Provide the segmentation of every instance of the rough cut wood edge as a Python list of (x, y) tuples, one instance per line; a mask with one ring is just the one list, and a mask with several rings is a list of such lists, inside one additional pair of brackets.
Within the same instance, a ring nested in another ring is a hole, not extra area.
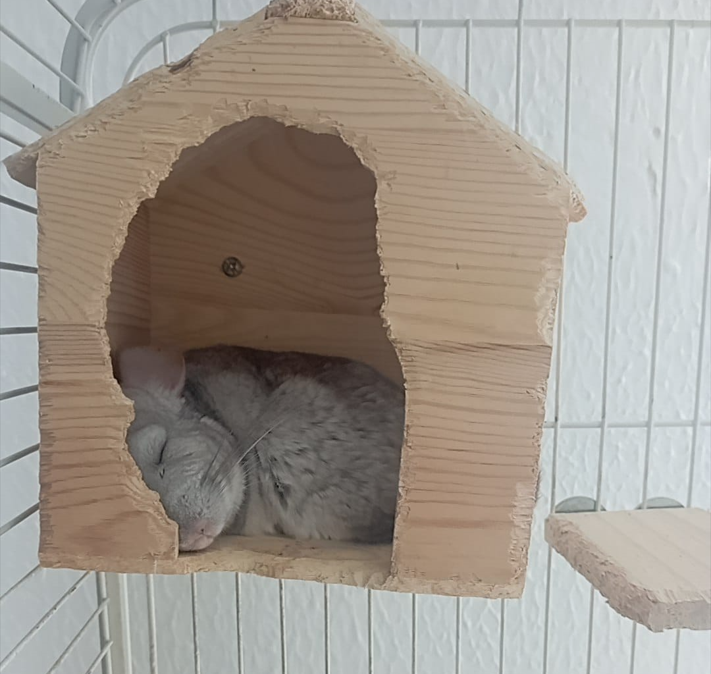
[[(185, 73), (211, 40), (209, 39), (191, 53), (176, 63), (161, 66), (145, 73), (122, 87), (114, 93), (25, 147), (16, 153), (5, 158), (3, 162), (12, 178), (30, 188), (35, 188), (38, 158), (42, 152), (61, 154), (62, 145), (100, 131), (112, 120), (116, 119), (140, 106), (142, 100), (147, 93), (167, 90), (172, 79), (176, 74)], [(276, 20), (265, 21), (265, 9), (263, 8), (233, 28), (226, 29), (217, 34), (218, 38), (228, 32), (231, 39), (238, 42), (252, 33), (258, 31), (261, 24), (270, 24)]]
[[(645, 626), (654, 632), (684, 628), (699, 630), (711, 630), (711, 513), (703, 510), (682, 508), (552, 515), (546, 520), (545, 540), (558, 552), (605, 597), (612, 608), (622, 615)], [(659, 579), (649, 579), (655, 573)]]
[[(319, 119), (318, 113), (314, 111), (311, 119), (290, 120), (288, 108), (277, 110), (266, 102), (257, 101), (251, 104), (245, 104), (245, 109), (213, 109), (211, 120), (213, 132), (228, 120), (232, 123), (238, 121), (242, 115), (248, 117), (263, 114), (285, 122), (298, 124), (304, 128), (314, 129), (319, 132), (338, 133), (333, 129), (329, 130), (323, 127), (328, 121)], [(137, 94), (135, 98), (127, 97), (123, 113), (143, 108), (143, 95), (169, 92), (176, 81), (186, 83), (193, 77), (199, 77), (199, 73), (192, 68), (200, 59), (200, 50), (180, 64), (168, 69), (170, 77), (165, 76), (166, 70), (155, 71), (153, 79), (147, 78), (148, 86), (143, 90), (133, 90)], [(122, 117), (121, 112), (109, 107), (111, 114), (94, 118), (87, 124), (80, 125), (74, 134), (59, 138), (50, 146), (44, 145), (40, 159), (40, 167), (45, 169), (70, 148), (76, 149), (82, 143), (72, 144), (73, 140), (99, 133), (105, 130), (113, 120)], [(260, 22), (256, 27), (253, 23), (249, 29), (242, 23), (238, 31), (222, 33), (215, 38), (214, 46), (218, 48), (225, 45), (257, 43), (271, 28), (278, 27), (282, 28), (298, 26), (305, 30), (312, 29), (317, 22), (292, 22), (288, 24), (282, 20), (273, 20), (277, 23)], [(145, 181), (140, 182), (142, 191), (120, 205), (128, 211), (134, 210), (143, 199), (151, 196), (161, 179), (167, 175), (170, 163), (166, 161), (160, 164), (156, 162), (152, 165), (156, 172), (146, 171)], [(203, 142), (208, 133), (208, 128), (201, 128), (197, 136), (195, 127), (187, 129), (194, 121), (193, 116), (185, 115), (185, 128), (176, 136), (182, 141), (182, 148), (161, 146), (161, 156), (170, 154), (173, 160), (177, 157), (172, 151)], [(553, 192), (551, 200), (560, 211), (561, 215), (569, 213), (570, 189), (562, 189), (559, 182), (547, 180), (540, 185), (547, 199), (549, 186)], [(365, 136), (352, 136), (344, 137), (344, 141), (355, 149), (360, 148), (359, 155), (364, 164), (373, 169), (374, 157), (369, 152), (367, 133)], [(393, 61), (402, 66), (404, 78), (426, 82), (417, 73), (413, 63), (414, 56), (408, 55), (403, 51), (403, 62), (398, 61), (398, 56), (389, 53), (388, 49), (383, 49), (384, 57), (392, 56)], [(480, 596), (511, 596), (520, 592), (520, 586), (502, 591), (496, 586), (490, 591), (479, 585), (476, 594)], [(459, 116), (456, 122), (462, 122), (462, 126), (471, 122), (479, 124), (477, 131), (489, 132), (489, 127), (479, 123), (473, 113), (465, 117)], [(100, 326), (103, 319), (100, 304), (92, 302), (91, 311), (91, 321)], [(520, 155), (508, 146), (500, 143), (498, 150), (513, 154), (513, 162), (517, 163)], [(468, 594), (467, 590), (462, 588), (468, 584), (459, 580), (450, 582), (459, 594)], [(372, 39), (379, 45), (385, 45), (386, 34), (382, 30)], [(400, 580), (397, 589), (408, 589), (403, 586), (405, 581)], [(527, 168), (527, 163), (518, 163), (521, 169)], [(119, 240), (125, 234), (125, 230), (117, 234)], [(552, 307), (553, 303), (544, 302), (546, 308)], [(339, 28), (345, 24), (338, 26), (331, 22), (332, 28)], [(209, 62), (210, 51), (205, 54)], [(493, 134), (496, 139), (500, 141), (500, 136)], [(540, 179), (540, 173), (533, 174)], [(440, 593), (449, 593), (441, 589)], [(412, 581), (418, 588), (417, 581)], [(349, 29), (357, 29), (349, 25)]]
[[(512, 597), (520, 597), (524, 587), (537, 482), (541, 428), (551, 348), (547, 346), (527, 347), (481, 346), (471, 349), (443, 344), (436, 345), (403, 344), (398, 351), (408, 391), (407, 427), (400, 472), (401, 489), (396, 519), (392, 574), (399, 579), (456, 577), (464, 587), (484, 576), (490, 583), (509, 585)], [(475, 430), (502, 423), (509, 424), (503, 440), (493, 435), (477, 436)], [(444, 436), (438, 427), (443, 423), (432, 409), (447, 408)], [(441, 440), (428, 445), (427, 437), (449, 437), (450, 446)], [(508, 413), (496, 417), (496, 407), (503, 404)], [(475, 464), (477, 476), (462, 481)], [(485, 499), (486, 516), (477, 509)], [(500, 502), (512, 503), (513, 508), (501, 508)], [(446, 490), (446, 498), (438, 497), (438, 489)], [(491, 381), (499, 382), (497, 389), (490, 388)], [(451, 451), (465, 446), (468, 452)]]
[[(157, 494), (146, 487), (138, 468), (125, 447), (126, 432), (133, 417), (132, 406), (111, 374), (108, 345), (103, 330), (89, 326), (42, 322), (45, 290), (40, 289), (39, 323), (40, 481), (40, 557), (45, 566), (63, 566), (64, 559), (81, 558), (89, 545), (95, 556), (111, 555), (120, 550), (129, 555), (175, 560), (178, 553), (178, 527), (166, 515)], [(126, 507), (129, 521), (109, 516), (101, 506), (105, 503)], [(39, 269), (43, 269), (45, 256), (51, 258), (52, 248), (40, 246), (38, 253)], [(122, 447), (122, 452), (111, 451), (115, 447)]]
[(462, 584), (460, 580), (434, 581), (395, 578), (390, 575), (391, 547), (341, 543), (329, 541), (302, 542), (276, 537), (252, 538), (237, 536), (221, 537), (209, 550), (197, 553), (181, 553), (175, 560), (75, 555), (40, 555), (40, 563), (45, 568), (67, 568), (118, 573), (135, 573), (177, 575), (207, 572), (251, 573), (266, 577), (290, 580), (302, 580), (326, 583), (334, 583), (370, 589), (450, 596), (466, 596), (492, 598), (515, 598), (520, 596), (521, 588), (507, 584), (499, 586), (482, 583)]
[[(485, 108), (431, 65), (399, 42), (372, 16), (355, 3), (355, 21), (379, 40), (384, 46), (383, 59), (396, 59), (403, 70), (403, 77), (415, 77), (436, 92), (444, 108), (452, 110), (462, 120), (468, 120), (497, 139), (501, 145), (518, 163), (550, 185), (549, 198), (559, 203), (568, 213), (570, 222), (581, 221), (586, 215), (583, 197), (578, 188), (561, 167), (508, 127), (500, 122)], [(308, 20), (274, 16), (268, 19), (265, 7), (235, 28), (229, 28), (208, 39), (193, 52), (176, 64), (160, 67), (141, 76), (92, 108), (4, 160), (7, 170), (14, 179), (30, 187), (35, 187), (37, 161), (41, 150), (46, 147), (50, 151), (60, 151), (62, 144), (100, 130), (109, 122), (138, 105), (145, 94), (166, 89), (170, 84), (171, 77), (191, 67), (204, 55), (208, 58), (211, 49), (225, 41), (258, 41), (260, 32), (279, 22), (290, 20)], [(284, 0), (290, 4), (318, 4), (319, 0)], [(336, 0), (330, 1), (335, 4), (345, 4)]]
[(266, 9), (265, 18), (282, 17), (334, 20), (355, 22), (356, 20), (354, 0), (272, 0)]
[(360, 6), (356, 4), (356, 17), (358, 22), (378, 37), (388, 49), (391, 55), (399, 58), (401, 67), (421, 81), (427, 82), (440, 97), (443, 107), (456, 112), (460, 119), (469, 121), (496, 139), (514, 159), (543, 182), (555, 187), (549, 192), (549, 200), (557, 202), (568, 213), (569, 223), (580, 222), (587, 214), (583, 195), (573, 180), (567, 175), (562, 167), (509, 127), (496, 119), (490, 111), (446, 77), (437, 68), (405, 46), (384, 28), (381, 23)]

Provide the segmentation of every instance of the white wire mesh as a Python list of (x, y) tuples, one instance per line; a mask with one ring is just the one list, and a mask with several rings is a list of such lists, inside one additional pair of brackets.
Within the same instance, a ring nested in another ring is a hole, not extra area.
[[(588, 196), (590, 215), (583, 225), (572, 227), (559, 306), (543, 455), (541, 497), (536, 514), (528, 586), (522, 602), (406, 596), (223, 574), (184, 578), (126, 577), (121, 610), (109, 618), (108, 605), (117, 598), (99, 576), (96, 593), (77, 573), (40, 571), (27, 541), (37, 541), (36, 489), (12, 489), (37, 480), (36, 377), (28, 356), (36, 347), (34, 230), (35, 196), (2, 176), (0, 339), (3, 381), (0, 390), (2, 429), (2, 615), (26, 613), (0, 645), (0, 671), (92, 672), (103, 662), (104, 674), (112, 674), (112, 637), (123, 633), (124, 671), (144, 672), (337, 673), (480, 671), (489, 674), (608, 672), (659, 674), (705, 671), (711, 664), (711, 643), (695, 634), (650, 635), (611, 612), (579, 577), (542, 543), (542, 519), (562, 498), (585, 493), (609, 509), (644, 505), (651, 496), (670, 496), (686, 504), (711, 506), (711, 356), (709, 342), (709, 203), (711, 28), (704, 8), (690, 0), (662, 18), (635, 16), (623, 21), (614, 5), (593, 15), (586, 9), (552, 15), (541, 2), (508, 2), (503, 12), (482, 2), (481, 15), (439, 18), (428, 2), (421, 2), (422, 18), (388, 17), (392, 32), (443, 70), (504, 120), (568, 168)], [(161, 0), (92, 0), (93, 15), (81, 14), (79, 0), (34, 0), (34, 16), (27, 0), (13, 13), (2, 10), (3, 58), (53, 96), (76, 108), (104, 97), (128, 78), (161, 62), (179, 58), (216, 29), (255, 10), (213, 0), (165, 3)], [(2, 110), (0, 118), (3, 157), (35, 136)], [(20, 660), (39, 633), (54, 637), (58, 648), (35, 670)], [(57, 66), (68, 35), (79, 68)], [(27, 595), (41, 600), (34, 614), (27, 605)], [(53, 616), (61, 610), (63, 618), (50, 634)], [(81, 607), (71, 598), (85, 590)]]

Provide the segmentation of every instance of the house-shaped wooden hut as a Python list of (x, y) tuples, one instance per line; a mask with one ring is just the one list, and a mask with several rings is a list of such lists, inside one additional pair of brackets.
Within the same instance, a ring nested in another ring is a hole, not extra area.
[[(184, 60), (149, 72), (92, 109), (13, 157), (7, 165), (14, 178), (37, 189), (39, 201), (41, 472), (41, 560), (44, 565), (129, 572), (180, 573), (209, 570), (233, 570), (397, 590), (497, 597), (520, 595), (523, 586), (538, 473), (538, 461), (555, 310), (567, 225), (585, 215), (579, 195), (561, 170), (391, 36), (372, 17), (348, 0), (279, 0), (241, 24), (217, 33)], [(185, 348), (221, 343), (349, 356), (369, 363), (406, 385), (406, 425), (395, 536), (392, 547), (227, 537), (203, 553), (177, 554), (177, 529), (143, 481), (124, 444), (133, 409), (112, 375), (111, 354), (124, 346), (148, 343)]]

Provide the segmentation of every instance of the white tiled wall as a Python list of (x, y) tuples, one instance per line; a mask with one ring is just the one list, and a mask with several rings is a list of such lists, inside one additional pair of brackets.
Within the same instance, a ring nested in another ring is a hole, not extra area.
[[(542, 540), (542, 525), (553, 499), (595, 494), (602, 443), (602, 501), (608, 509), (636, 507), (642, 501), (645, 454), (649, 451), (648, 496), (668, 496), (686, 503), (695, 413), (699, 410), (692, 504), (711, 508), (711, 310), (707, 316), (703, 371), (699, 377), (700, 314), (709, 219), (709, 182), (711, 154), (711, 25), (677, 24), (671, 73), (668, 142), (665, 156), (670, 28), (664, 23), (624, 27), (616, 195), (613, 206), (618, 27), (582, 22), (572, 24), (569, 108), (566, 104), (567, 26), (525, 26), (521, 35), (520, 124), (521, 133), (568, 168), (588, 199), (589, 217), (570, 229), (559, 340), (554, 359), (544, 440), (541, 496), (536, 513), (528, 582), (523, 600), (506, 602), (399, 595), (323, 586), (258, 578), (217, 573), (197, 577), (195, 598), (190, 578), (155, 578), (157, 672), (164, 674), (195, 672), (195, 642), (201, 674), (416, 674), (702, 674), (711, 668), (710, 633), (682, 633), (676, 662), (677, 634), (653, 635), (640, 628), (633, 643), (631, 623), (611, 612), (590, 589)], [(506, 123), (516, 125), (516, 26), (474, 26), (467, 70), (465, 28), (427, 27), (421, 31), (421, 53), (462, 86), (469, 71), (472, 94)], [(128, 9), (108, 30), (96, 53), (93, 89), (99, 99), (118, 87), (130, 62), (144, 43), (172, 25), (209, 18), (210, 0), (142, 0)], [(528, 0), (525, 18), (710, 20), (711, 6), (705, 0), (616, 1)], [(518, 1), (371, 0), (363, 3), (381, 19), (516, 19)], [(2, 611), (0, 658), (8, 651), (77, 577), (73, 572), (41, 572)], [(1, 21), (56, 64), (68, 30), (44, 0), (2, 0)], [(0, 402), (2, 457), (36, 443), (36, 393)], [(33, 384), (36, 379), (35, 335), (0, 337), (1, 392)], [(3, 270), (0, 279), (1, 326), (35, 325), (35, 278)], [(36, 500), (36, 454), (1, 470), (1, 520), (3, 524)], [(1, 538), (2, 591), (35, 565), (36, 515)], [(92, 578), (43, 630), (38, 640), (58, 654), (97, 604)], [(1, 261), (33, 266), (35, 233), (32, 216), (1, 206)], [(135, 674), (150, 672), (149, 629), (145, 578), (128, 577), (130, 630)], [(56, 97), (58, 80), (3, 40), (1, 57)], [(35, 645), (2, 673), (45, 672), (53, 657), (41, 658)], [(83, 673), (98, 649), (96, 628), (61, 672)], [(218, 0), (219, 16), (237, 19), (257, 9), (262, 2)], [(171, 56), (176, 59), (207, 35), (192, 33), (171, 38)], [(0, 180), (2, 194), (33, 205), (33, 193), (10, 183), (3, 168)], [(28, 140), (33, 136), (3, 115), (0, 128)], [(415, 46), (414, 27), (393, 29), (403, 42)], [(613, 254), (609, 316), (607, 289), (609, 252)], [(146, 58), (145, 68), (161, 62), (159, 48)], [(73, 14), (81, 0), (59, 1)], [(658, 427), (646, 428), (650, 410)], [(193, 626), (193, 599), (197, 605), (196, 632)], [(601, 439), (603, 414), (609, 425)], [(13, 149), (3, 140), (3, 157)]]

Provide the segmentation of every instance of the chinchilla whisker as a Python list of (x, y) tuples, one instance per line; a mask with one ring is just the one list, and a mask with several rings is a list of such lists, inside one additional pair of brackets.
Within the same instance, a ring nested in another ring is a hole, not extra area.
[[(238, 466), (242, 465), (244, 460), (250, 452), (256, 448), (258, 444), (289, 418), (301, 405), (294, 405), (289, 410), (283, 411), (275, 421), (270, 425), (243, 451), (239, 454), (239, 447), (247, 442), (240, 442), (236, 451), (228, 453), (223, 461), (216, 461), (221, 452), (217, 452), (203, 476), (204, 483), (209, 483), (212, 491), (218, 495), (223, 494), (229, 486), (230, 480)], [(269, 404), (266, 409), (259, 417), (244, 438), (254, 437), (258, 427), (265, 421), (269, 411)]]
[[(215, 452), (202, 477), (202, 482), (204, 486), (210, 479), (214, 480), (221, 472), (221, 463), (217, 461), (218, 457), (222, 454), (220, 446)], [(230, 455), (228, 451), (226, 455)]]
[[(213, 495), (214, 498), (218, 498), (224, 494), (231, 485), (231, 480), (229, 479), (229, 475), (226, 474), (212, 486), (214, 490)], [(251, 489), (255, 475), (254, 476), (255, 471), (251, 469), (244, 472), (243, 477), (245, 489)]]
[[(286, 411), (266, 430), (245, 450), (239, 455), (239, 445), (244, 443), (239, 443), (236, 452), (229, 452), (225, 454), (225, 459), (221, 461), (216, 461), (223, 452), (216, 451), (209, 465), (203, 474), (202, 481), (203, 484), (210, 482), (214, 483), (220, 479), (220, 476), (226, 475), (232, 475), (237, 466), (241, 463), (249, 452), (260, 442), (276, 428), (286, 420), (291, 411)], [(245, 437), (249, 438), (254, 436), (258, 427), (268, 411), (269, 406), (256, 421)]]
[(252, 466), (247, 466), (243, 472), (243, 478), (246, 480), (256, 472), (256, 469)]
[(220, 464), (213, 479), (223, 476), (228, 477), (232, 475), (236, 469), (243, 461), (248, 454), (253, 449), (287, 419), (288, 415), (284, 414), (259, 435), (244, 451), (239, 454), (235, 453), (230, 454), (228, 458)]
[[(221, 464), (222, 471), (213, 476), (211, 482), (211, 487), (217, 495), (224, 493), (231, 483), (231, 478), (236, 467), (239, 463), (230, 461), (231, 466), (229, 470), (225, 470), (225, 463)], [(245, 484), (248, 483), (256, 469), (251, 465), (247, 465), (243, 473)]]
[(220, 452), (219, 448), (214, 452), (213, 457), (208, 466), (203, 474), (202, 479), (202, 485), (206, 484), (210, 476)]
[(240, 456), (236, 463), (236, 464), (240, 464), (244, 459), (249, 452), (256, 447), (256, 445), (260, 442), (270, 434), (280, 425), (285, 421), (286, 416), (283, 416), (268, 428), (246, 449)]

